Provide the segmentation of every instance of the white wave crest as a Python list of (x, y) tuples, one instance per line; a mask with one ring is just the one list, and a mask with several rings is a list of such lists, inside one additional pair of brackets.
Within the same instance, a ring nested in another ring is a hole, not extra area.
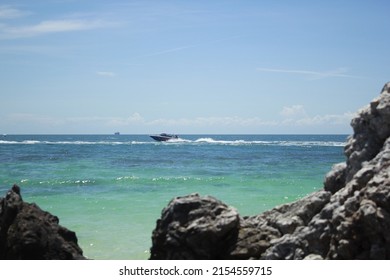
[(212, 138), (200, 138), (192, 142), (195, 143), (213, 144), (232, 145), (256, 145), (279, 146), (324, 146), (341, 147), (345, 146), (345, 142), (329, 141), (260, 141), (254, 140), (256, 141), (238, 140), (216, 140)]

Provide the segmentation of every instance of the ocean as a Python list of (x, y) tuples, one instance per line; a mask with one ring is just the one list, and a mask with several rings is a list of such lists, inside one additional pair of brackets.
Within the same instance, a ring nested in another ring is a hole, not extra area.
[(323, 187), (324, 176), (335, 163), (345, 161), (343, 150), (348, 135), (181, 135), (179, 139), (164, 143), (154, 141), (147, 135), (0, 135), (0, 197), (4, 196), (14, 183), (21, 187), (22, 197), (27, 202), (35, 202), (43, 209), (59, 217), (60, 224), (76, 232), (80, 246), (87, 258), (108, 260), (133, 259), (148, 259), (151, 245), (151, 235), (162, 210), (172, 198), (193, 193), (213, 196), (237, 209), (241, 216), (258, 214), (275, 206), (296, 200)]

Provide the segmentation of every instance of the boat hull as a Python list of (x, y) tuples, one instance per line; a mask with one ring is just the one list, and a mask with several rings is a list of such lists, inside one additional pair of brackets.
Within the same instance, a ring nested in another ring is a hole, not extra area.
[(151, 138), (159, 142), (163, 142), (168, 141), (173, 139), (177, 139), (179, 138), (175, 135), (172, 135), (162, 134), (160, 135), (150, 135)]
[(172, 138), (157, 136), (150, 136), (151, 138), (155, 140), (160, 142), (164, 142), (169, 140)]

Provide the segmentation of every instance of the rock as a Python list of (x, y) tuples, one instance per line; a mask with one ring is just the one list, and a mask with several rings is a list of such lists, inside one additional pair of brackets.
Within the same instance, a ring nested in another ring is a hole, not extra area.
[[(332, 171), (327, 174), (324, 185), (324, 189), (332, 193), (330, 200), (316, 216), (311, 220), (307, 226), (299, 228), (288, 236), (284, 236), (273, 241), (273, 243), (261, 257), (265, 259), (296, 259), (307, 258), (311, 255), (315, 255), (325, 259), (390, 259), (390, 237), (388, 233), (390, 222), (390, 168), (390, 99), (389, 84), (387, 84), (382, 91), (381, 95), (368, 106), (361, 110), (357, 117), (353, 119), (351, 123), (355, 133), (349, 139), (345, 148), (346, 162), (334, 166)], [(288, 246), (290, 251), (284, 250)]]
[(239, 216), (236, 210), (211, 197), (201, 197), (197, 194), (193, 194), (185, 197), (179, 197), (172, 200), (167, 207), (163, 210), (161, 219), (157, 221), (157, 226), (153, 233), (152, 239), (153, 245), (151, 252), (151, 259), (218, 259), (225, 258), (230, 246), (235, 243), (238, 234)]
[(152, 259), (202, 259), (206, 258), (223, 259), (390, 259), (390, 82), (384, 86), (381, 95), (360, 111), (351, 123), (355, 133), (349, 138), (345, 148), (346, 162), (335, 165), (325, 178), (324, 189), (316, 192), (296, 202), (276, 207), (259, 215), (248, 217), (240, 217), (236, 211), (223, 203), (211, 197), (201, 198), (197, 194), (175, 199), (165, 208), (153, 234)]
[(324, 185), (324, 189), (329, 192), (334, 193), (341, 189), (341, 188), (345, 186), (346, 178), (346, 174), (347, 164), (343, 162), (344, 163), (335, 164), (330, 172), (326, 175)]
[(371, 103), (360, 111), (358, 116), (351, 121), (351, 125), (354, 129), (354, 133), (345, 147), (345, 153), (347, 157), (347, 165), (346, 182), (350, 181), (356, 172), (360, 170), (364, 162), (372, 160), (377, 155), (381, 149), (385, 140), (390, 136), (390, 83), (387, 83), (383, 88), (380, 96), (372, 101)]
[(59, 225), (59, 219), (51, 214), (40, 209), (36, 204), (23, 202), (20, 192), (20, 188), (14, 185), (4, 198), (0, 198), (0, 259), (21, 259), (28, 260), (37, 259), (46, 260), (55, 259), (59, 260), (72, 259), (85, 259), (81, 249), (77, 243), (77, 238), (75, 233)]

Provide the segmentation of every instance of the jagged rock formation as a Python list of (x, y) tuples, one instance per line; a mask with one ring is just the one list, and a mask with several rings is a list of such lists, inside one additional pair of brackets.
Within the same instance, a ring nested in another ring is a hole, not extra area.
[(345, 147), (346, 162), (335, 165), (325, 178), (324, 189), (316, 192), (296, 202), (280, 206), (256, 216), (240, 217), (234, 209), (211, 197), (200, 198), (197, 194), (174, 199), (163, 211), (162, 216), (158, 221), (152, 237), (151, 259), (390, 259), (390, 82), (384, 86), (381, 95), (360, 111), (358, 116), (351, 121), (354, 133), (349, 139)]
[(20, 192), (20, 188), (14, 185), (4, 198), (0, 198), (0, 259), (22, 259), (29, 260), (36, 259), (47, 260), (54, 259), (58, 260), (75, 259), (85, 259), (81, 249), (77, 243), (77, 238), (75, 233), (59, 225), (59, 219), (49, 213), (42, 210), (35, 204), (23, 202)]

